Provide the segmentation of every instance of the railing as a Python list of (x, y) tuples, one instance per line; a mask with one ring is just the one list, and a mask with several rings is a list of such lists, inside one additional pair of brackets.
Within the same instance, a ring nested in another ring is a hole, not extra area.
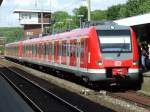
[[(50, 23), (50, 19), (48, 18), (43, 18), (43, 23)], [(40, 17), (38, 20), (39, 23), (42, 23), (42, 19)]]

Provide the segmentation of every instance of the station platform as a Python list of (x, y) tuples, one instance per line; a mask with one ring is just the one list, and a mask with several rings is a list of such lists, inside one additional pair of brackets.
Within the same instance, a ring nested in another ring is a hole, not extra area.
[(143, 75), (143, 82), (141, 90), (139, 92), (143, 93), (149, 96), (150, 96), (150, 71), (146, 71), (148, 72), (144, 72)]
[(20, 97), (18, 93), (17, 95), (17, 93), (7, 82), (0, 74), (0, 102), (1, 100), (0, 107), (0, 112), (34, 112), (30, 106), (21, 98), (21, 95)]

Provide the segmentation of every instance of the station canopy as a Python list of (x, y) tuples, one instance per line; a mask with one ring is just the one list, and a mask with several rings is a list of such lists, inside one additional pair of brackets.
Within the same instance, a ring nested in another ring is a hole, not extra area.
[(0, 0), (0, 5), (1, 5), (3, 0)]
[(136, 16), (125, 18), (118, 20), (113, 21), (117, 23), (120, 25), (130, 26), (134, 26), (139, 25), (146, 24), (150, 23), (150, 13), (146, 13), (146, 14)]
[(27, 12), (28, 14), (28, 12), (31, 13), (42, 13), (40, 12), (47, 13), (51, 13), (53, 11), (47, 10), (43, 10), (33, 9), (35, 10), (31, 9), (25, 9), (27, 10), (21, 9), (15, 9), (14, 12), (15, 13)]

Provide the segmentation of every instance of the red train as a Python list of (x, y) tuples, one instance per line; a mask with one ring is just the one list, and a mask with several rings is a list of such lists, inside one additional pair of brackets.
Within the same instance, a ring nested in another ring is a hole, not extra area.
[(122, 26), (116, 24), (108, 23), (104, 22), (104, 23), (90, 25), (87, 27), (53, 35), (50, 35), (39, 38), (30, 39), (22, 41), (6, 44), (6, 48), (5, 57), (18, 60), (25, 62), (32, 63), (39, 65), (45, 66), (59, 70), (73, 73), (77, 76), (82, 77), (86, 81), (104, 81), (115, 80), (136, 81), (139, 79), (139, 64), (138, 47), (135, 34), (133, 30), (130, 27)]

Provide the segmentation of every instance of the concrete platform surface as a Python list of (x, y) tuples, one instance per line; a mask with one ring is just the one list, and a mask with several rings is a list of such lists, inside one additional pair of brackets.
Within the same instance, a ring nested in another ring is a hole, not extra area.
[(5, 81), (1, 75), (0, 76), (0, 112), (33, 112), (32, 108), (20, 97), (22, 96), (19, 96), (15, 90), (8, 84), (6, 80)]
[(143, 82), (142, 87), (140, 91), (141, 92), (149, 96), (150, 96), (150, 71), (146, 71), (148, 72), (143, 73)]

